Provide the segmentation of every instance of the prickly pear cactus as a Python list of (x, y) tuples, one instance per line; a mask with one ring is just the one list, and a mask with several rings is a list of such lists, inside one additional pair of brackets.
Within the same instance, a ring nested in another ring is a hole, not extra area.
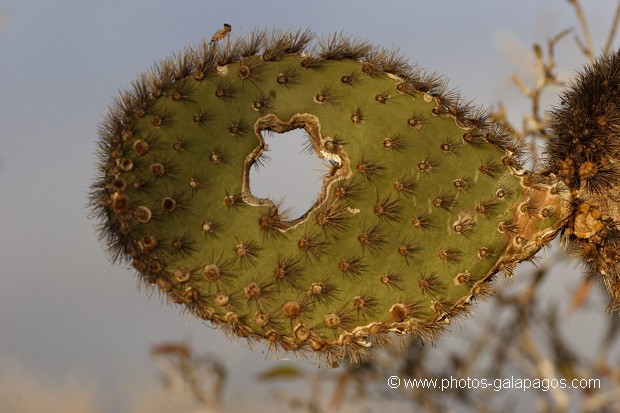
[[(518, 147), (507, 133), (446, 86), (444, 81), (411, 65), (395, 53), (339, 35), (313, 43), (309, 32), (256, 32), (240, 39), (205, 43), (165, 60), (139, 79), (116, 100), (100, 130), (100, 168), (90, 199), (100, 220), (100, 233), (115, 259), (128, 259), (144, 281), (199, 317), (241, 337), (264, 340), (271, 349), (313, 351), (336, 363), (345, 355), (355, 359), (390, 332), (407, 333), (427, 339), (434, 339), (454, 318), (468, 314), (470, 302), (490, 294), (488, 283), (499, 270), (509, 274), (516, 263), (530, 258), (563, 227), (571, 210), (568, 187), (551, 173), (530, 173), (521, 168)], [(249, 170), (260, 162), (267, 149), (261, 134), (266, 131), (279, 133), (304, 128), (313, 154), (329, 162), (316, 202), (301, 218), (289, 219), (273, 201), (252, 195)]]
[(620, 307), (620, 105), (620, 50), (612, 54), (602, 56), (592, 65), (584, 69), (573, 83), (561, 96), (561, 104), (551, 112), (550, 137), (547, 147), (547, 167), (563, 180), (571, 189), (575, 211), (564, 234), (564, 239), (585, 264), (588, 271), (602, 276), (603, 282), (611, 298), (609, 311), (617, 311)]

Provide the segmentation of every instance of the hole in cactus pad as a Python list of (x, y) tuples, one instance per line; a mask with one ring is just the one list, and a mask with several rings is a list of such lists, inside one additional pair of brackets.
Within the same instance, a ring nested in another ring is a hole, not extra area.
[(250, 179), (251, 191), (254, 196), (261, 198), (268, 198), (278, 205), (280, 211), (288, 211), (287, 218), (293, 220), (305, 214), (313, 205), (320, 193), (324, 176), (329, 173), (329, 162), (319, 159), (309, 147), (310, 139), (305, 129), (299, 128), (282, 133), (277, 133), (264, 130), (261, 133), (268, 149), (256, 162), (250, 171)]

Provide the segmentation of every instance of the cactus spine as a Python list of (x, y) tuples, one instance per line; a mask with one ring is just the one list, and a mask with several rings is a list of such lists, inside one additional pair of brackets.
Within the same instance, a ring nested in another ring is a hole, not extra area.
[(583, 262), (588, 272), (601, 275), (604, 285), (610, 296), (609, 311), (617, 311), (620, 307), (620, 105), (620, 50), (611, 54), (602, 56), (590, 66), (585, 68), (561, 96), (561, 104), (551, 112), (550, 137), (546, 150), (548, 170), (554, 172), (571, 190), (574, 211), (566, 228), (563, 239)]
[[(580, 243), (603, 231), (598, 224), (603, 205), (589, 199), (574, 207), (575, 179), (564, 165), (565, 155), (555, 156), (546, 170), (532, 173), (521, 166), (520, 149), (505, 130), (488, 119), (484, 112), (448, 89), (443, 79), (427, 74), (397, 54), (339, 34), (314, 43), (310, 32), (254, 32), (244, 38), (205, 42), (164, 61), (145, 74), (117, 99), (100, 129), (99, 171), (90, 198), (100, 222), (100, 234), (115, 260), (129, 259), (145, 284), (157, 286), (162, 293), (197, 316), (241, 337), (266, 341), (273, 350), (314, 351), (332, 364), (347, 356), (355, 360), (388, 332), (407, 333), (433, 340), (453, 318), (467, 315), (472, 301), (490, 294), (489, 282), (500, 270), (509, 275), (517, 263), (530, 258), (565, 226)], [(261, 132), (284, 132), (304, 128), (313, 153), (331, 162), (315, 204), (301, 217), (290, 220), (272, 200), (258, 198), (251, 193), (249, 171), (267, 151)], [(597, 165), (603, 162), (584, 154), (571, 164), (585, 170), (583, 159)]]

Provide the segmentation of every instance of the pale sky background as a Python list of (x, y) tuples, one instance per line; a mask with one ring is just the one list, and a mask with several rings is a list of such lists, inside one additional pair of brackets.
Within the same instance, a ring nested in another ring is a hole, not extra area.
[[(204, 37), (209, 37), (226, 22), (233, 26), (233, 35), (256, 28), (310, 28), (320, 35), (342, 31), (387, 47), (399, 48), (402, 54), (432, 71), (445, 74), (466, 96), (487, 107), (502, 99), (516, 121), (528, 104), (512, 87), (507, 77), (526, 61), (529, 45), (535, 41), (542, 42), (577, 22), (565, 0), (476, 1), (299, 1), (117, 0), (95, 1), (77, 0), (0, 0), (0, 382), (7, 365), (18, 363), (35, 376), (63, 380), (71, 375), (94, 390), (94, 403), (104, 412), (131, 411), (136, 393), (159, 390), (154, 367), (147, 353), (152, 343), (187, 338), (196, 349), (216, 353), (231, 369), (225, 404), (231, 407), (258, 391), (251, 385), (256, 372), (279, 363), (237, 341), (231, 342), (218, 331), (180, 314), (179, 308), (165, 308), (157, 296), (149, 297), (137, 288), (132, 271), (110, 264), (96, 236), (93, 221), (87, 219), (86, 198), (94, 173), (97, 128), (115, 94), (156, 61)], [(602, 45), (614, 11), (615, 0), (583, 1), (592, 28), (595, 45)], [(558, 47), (557, 58), (565, 76), (569, 76), (584, 63), (570, 38)], [(281, 197), (271, 185), (260, 188), (257, 180), (253, 191)], [(580, 278), (568, 265), (560, 276), (575, 282)], [(285, 152), (296, 154), (301, 147), (283, 145)], [(497, 48), (510, 46), (511, 61)], [(288, 200), (302, 198), (304, 194), (291, 191)], [(310, 160), (308, 169), (315, 168), (317, 162)], [(563, 283), (556, 290), (567, 294)]]

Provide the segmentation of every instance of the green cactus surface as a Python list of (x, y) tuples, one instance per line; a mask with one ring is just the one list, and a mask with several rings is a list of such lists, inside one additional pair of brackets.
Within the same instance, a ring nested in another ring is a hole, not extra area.
[[(500, 270), (509, 275), (517, 262), (529, 259), (563, 227), (572, 208), (566, 184), (551, 173), (530, 173), (521, 166), (519, 145), (486, 115), (447, 87), (443, 78), (428, 74), (397, 54), (339, 34), (316, 41), (308, 31), (288, 32), (254, 32), (242, 38), (203, 42), (159, 63), (120, 94), (100, 128), (99, 170), (90, 198), (100, 222), (100, 233), (115, 260), (129, 260), (145, 284), (156, 285), (163, 294), (199, 317), (235, 335), (265, 342), (271, 350), (314, 351), (332, 364), (346, 356), (357, 360), (374, 343), (381, 343), (388, 333), (406, 333), (432, 340), (455, 318), (467, 315), (472, 301), (490, 295), (489, 282)], [(252, 195), (249, 169), (260, 164), (267, 149), (262, 133), (280, 133), (304, 128), (310, 151), (327, 162), (322, 187), (313, 206), (298, 219), (287, 217), (273, 201)]]

